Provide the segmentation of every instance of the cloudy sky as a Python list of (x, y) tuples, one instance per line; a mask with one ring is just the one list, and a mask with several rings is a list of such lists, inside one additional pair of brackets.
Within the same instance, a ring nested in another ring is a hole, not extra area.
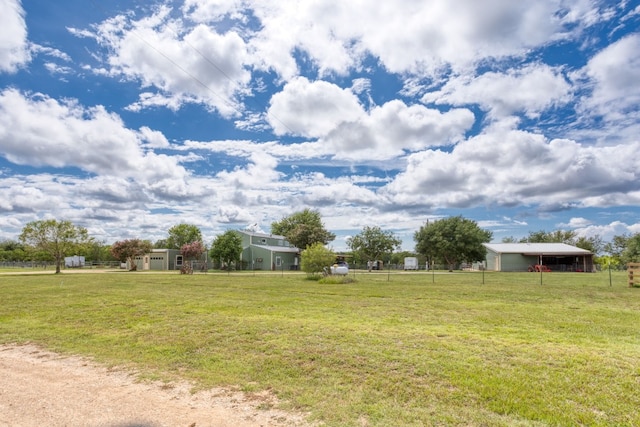
[(640, 233), (640, 6), (634, 1), (563, 0), (397, 0), (390, 2), (367, 0), (184, 0), (178, 1), (0, 0), (0, 239), (16, 239), (26, 222), (48, 218), (67, 219), (86, 227), (95, 238), (108, 243), (127, 238), (161, 239), (171, 226), (184, 222), (200, 226), (208, 245), (218, 233), (255, 224), (268, 233), (272, 222), (308, 207), (320, 212), (327, 228), (337, 234), (333, 249), (345, 249), (344, 239), (374, 224), (403, 238), (403, 250), (414, 249), (413, 234), (425, 221), (460, 214), (493, 232), (495, 242), (506, 236), (522, 237), (539, 230), (572, 229), (585, 236), (600, 235), (607, 240), (618, 233)]

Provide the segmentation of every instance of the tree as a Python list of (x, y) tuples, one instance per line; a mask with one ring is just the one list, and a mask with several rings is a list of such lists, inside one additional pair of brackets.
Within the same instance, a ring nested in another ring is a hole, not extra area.
[(165, 242), (167, 249), (179, 249), (186, 244), (198, 241), (202, 242), (203, 241), (200, 229), (194, 225), (182, 223), (171, 227), (168, 232), (168, 237)]
[(619, 258), (616, 258), (610, 255), (604, 255), (599, 257), (598, 258), (597, 263), (601, 265), (604, 268), (615, 269), (619, 269), (621, 263)]
[(482, 245), (491, 241), (492, 233), (479, 227), (475, 221), (456, 216), (443, 219), (423, 225), (413, 236), (416, 243), (416, 251), (424, 255), (433, 262), (434, 260), (443, 261), (448, 265), (451, 271), (455, 265), (464, 261), (468, 262), (483, 261), (486, 256), (486, 248)]
[(196, 259), (200, 257), (206, 250), (203, 244), (199, 240), (194, 242), (185, 244), (181, 247), (180, 251), (183, 256), (188, 259)]
[(529, 236), (520, 240), (521, 243), (563, 243), (567, 244), (574, 245), (576, 241), (576, 232), (571, 230), (566, 231), (564, 230), (556, 230), (551, 232), (547, 232), (543, 230), (535, 232), (529, 232)]
[(333, 264), (336, 260), (336, 256), (334, 252), (327, 248), (320, 242), (316, 242), (301, 252), (301, 269), (309, 275), (315, 275), (323, 271), (323, 269)]
[(360, 234), (355, 236), (348, 238), (346, 242), (348, 247), (351, 249), (359, 260), (375, 261), (380, 259), (384, 255), (389, 254), (400, 247), (401, 241), (399, 238), (395, 237), (393, 233), (389, 231), (384, 231), (378, 226), (371, 227), (365, 226)]
[(110, 251), (110, 247), (106, 245), (104, 241), (98, 241), (94, 240), (79, 249), (78, 255), (85, 256), (87, 260), (91, 260), (92, 262), (113, 261), (115, 260)]
[(506, 236), (508, 237), (503, 237), (501, 241), (503, 242), (501, 243), (518, 243), (518, 240), (513, 236)]
[(621, 255), (621, 260), (623, 264), (634, 262), (640, 262), (640, 232), (627, 239), (625, 248)]
[(125, 240), (116, 242), (111, 246), (111, 252), (113, 256), (121, 262), (127, 262), (131, 271), (137, 270), (137, 266), (135, 262), (135, 257), (144, 255), (151, 252), (152, 248), (151, 242), (147, 240), (134, 239)]
[(336, 235), (326, 230), (321, 220), (320, 212), (307, 209), (283, 218), (278, 222), (271, 223), (271, 233), (283, 236), (292, 244), (296, 247), (304, 250), (307, 247), (316, 243), (321, 243), (325, 245), (334, 240)]
[(26, 258), (26, 253), (25, 246), (19, 242), (11, 240), (4, 240), (0, 242), (0, 261), (22, 261)]
[(154, 248), (157, 249), (169, 249), (167, 239), (158, 239), (154, 244)]
[(228, 266), (232, 263), (240, 259), (242, 252), (242, 238), (238, 233), (232, 230), (229, 230), (224, 233), (217, 236), (216, 237), (213, 242), (209, 253), (211, 258), (219, 261), (224, 265)]
[(607, 243), (604, 247), (604, 251), (610, 255), (616, 262), (616, 264), (623, 264), (623, 254), (632, 235), (624, 234), (622, 235), (617, 235), (613, 237), (612, 241)]
[(76, 226), (71, 221), (58, 221), (54, 219), (29, 222), (24, 228), (19, 238), (21, 242), (32, 247), (37, 251), (44, 252), (53, 259), (56, 265), (56, 274), (61, 273), (61, 266), (65, 256), (75, 251), (79, 246), (88, 242), (91, 240), (85, 228)]
[[(194, 260), (200, 258), (202, 254), (206, 252), (206, 248), (204, 246), (201, 241), (193, 241), (195, 242), (185, 244), (181, 247), (180, 251), (183, 257), (188, 261)], [(186, 273), (193, 274), (193, 269), (192, 264), (189, 262), (184, 262), (180, 273)]]
[(589, 251), (596, 255), (600, 254), (603, 250), (604, 244), (601, 236), (597, 235), (589, 237), (583, 237), (585, 236), (580, 237), (574, 242), (575, 246)]

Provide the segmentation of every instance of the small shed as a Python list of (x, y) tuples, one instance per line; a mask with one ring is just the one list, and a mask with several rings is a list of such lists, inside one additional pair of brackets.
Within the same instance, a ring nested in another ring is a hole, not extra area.
[(529, 271), (536, 265), (542, 265), (555, 272), (594, 272), (593, 255), (590, 251), (562, 243), (490, 243), (484, 245), (487, 250), (486, 261), (487, 270), (492, 271), (515, 272)]
[(64, 258), (64, 263), (66, 268), (80, 268), (85, 266), (85, 257), (76, 255), (75, 256), (71, 256), (67, 257)]
[(178, 249), (154, 249), (149, 253), (135, 258), (135, 263), (138, 270), (150, 270), (159, 271), (176, 270), (181, 268), (183, 264), (183, 257)]

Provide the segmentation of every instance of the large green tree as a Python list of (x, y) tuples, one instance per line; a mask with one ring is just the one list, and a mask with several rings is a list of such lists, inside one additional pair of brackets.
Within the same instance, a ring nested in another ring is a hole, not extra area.
[(171, 227), (168, 231), (168, 237), (165, 242), (167, 249), (181, 249), (183, 245), (192, 243), (198, 241), (202, 242), (203, 240), (200, 229), (195, 225), (182, 223)]
[(62, 264), (66, 255), (70, 255), (91, 240), (86, 229), (75, 225), (71, 222), (66, 220), (60, 221), (54, 219), (46, 220), (32, 221), (25, 225), (19, 238), (22, 243), (31, 247), (36, 251), (45, 253), (55, 261), (56, 267), (56, 274), (60, 273)]
[(137, 266), (134, 259), (138, 256), (142, 256), (151, 252), (153, 246), (151, 242), (147, 240), (133, 239), (126, 240), (115, 242), (111, 247), (111, 253), (115, 258), (121, 262), (127, 262), (131, 271), (137, 270)]
[(455, 265), (464, 262), (484, 261), (486, 255), (486, 248), (482, 245), (491, 241), (492, 235), (490, 231), (481, 229), (475, 221), (458, 216), (454, 216), (428, 223), (421, 227), (414, 235), (417, 252), (424, 255), (432, 261), (444, 261), (452, 270)]
[(336, 236), (324, 228), (319, 211), (306, 209), (293, 214), (271, 224), (271, 230), (272, 234), (284, 236), (292, 244), (296, 247), (302, 250), (315, 243), (321, 243), (325, 245), (334, 240)]
[(386, 231), (377, 226), (370, 227), (366, 225), (360, 233), (352, 237), (348, 238), (346, 242), (348, 247), (352, 250), (357, 259), (361, 261), (376, 261), (381, 259), (384, 255), (388, 255), (398, 248), (402, 242), (390, 231)]
[(233, 230), (229, 230), (224, 233), (217, 236), (216, 237), (213, 242), (209, 253), (212, 260), (217, 260), (222, 264), (228, 266), (240, 259), (242, 252), (242, 239), (239, 233)]

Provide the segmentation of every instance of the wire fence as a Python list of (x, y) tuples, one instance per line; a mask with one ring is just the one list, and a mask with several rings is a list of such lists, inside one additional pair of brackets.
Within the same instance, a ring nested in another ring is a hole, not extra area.
[[(487, 284), (499, 284), (511, 279), (518, 283), (534, 285), (547, 285), (562, 284), (571, 282), (596, 284), (600, 286), (630, 286), (627, 271), (620, 269), (597, 268), (595, 272), (563, 272), (559, 271), (509, 272), (501, 272), (489, 271), (482, 269), (482, 264), (470, 265), (464, 264), (454, 269), (450, 269), (447, 265), (441, 264), (433, 265), (428, 270), (426, 265), (420, 265), (418, 269), (405, 269), (404, 264), (391, 264), (372, 266), (365, 263), (355, 263), (349, 265), (347, 276), (359, 282), (364, 282), (371, 280), (376, 282), (401, 280), (408, 275), (414, 276), (422, 283), (456, 283), (462, 280), (466, 283)], [(207, 274), (224, 273), (232, 275), (244, 276), (248, 274), (256, 276), (263, 275), (268, 276), (294, 274), (305, 274), (297, 264), (288, 264), (284, 263), (271, 269), (254, 269), (246, 268), (216, 269), (210, 265), (194, 262), (192, 273), (197, 274)], [(19, 270), (46, 271), (55, 270), (55, 263), (39, 261), (0, 261), (0, 269), (8, 270), (13, 269)], [(119, 270), (128, 268), (124, 265), (117, 261), (87, 261), (83, 266), (75, 267), (63, 267), (63, 270), (87, 270), (96, 269)], [(180, 270), (171, 270), (166, 273), (176, 273)], [(634, 283), (635, 288), (640, 285)]]
[[(0, 261), (0, 268), (11, 269), (40, 269), (44, 270), (49, 269), (55, 269), (57, 263), (49, 261)], [(112, 269), (117, 269), (121, 268), (121, 263), (117, 261), (86, 261), (83, 265), (69, 266), (62, 265), (62, 268), (67, 269), (94, 269), (99, 268)]]

